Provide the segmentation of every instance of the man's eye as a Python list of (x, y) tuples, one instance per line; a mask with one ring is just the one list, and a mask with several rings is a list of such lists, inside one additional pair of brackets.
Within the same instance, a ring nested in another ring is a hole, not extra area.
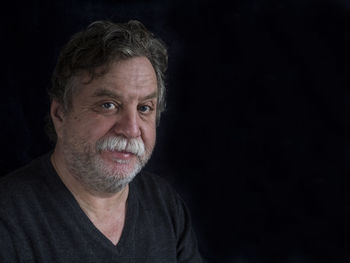
[(107, 103), (103, 103), (102, 105), (102, 109), (103, 108), (106, 110), (111, 110), (116, 108), (116, 105), (112, 103), (108, 102)]
[(147, 113), (153, 110), (152, 109), (150, 106), (146, 105), (141, 105), (143, 106), (139, 106), (139, 111), (143, 113)]

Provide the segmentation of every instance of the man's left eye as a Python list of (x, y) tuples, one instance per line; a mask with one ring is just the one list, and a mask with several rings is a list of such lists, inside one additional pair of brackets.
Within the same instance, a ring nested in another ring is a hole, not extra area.
[(108, 103), (103, 103), (102, 106), (104, 109), (109, 110), (117, 108), (116, 107), (113, 103), (107, 102)]
[(146, 105), (141, 105), (143, 106), (139, 106), (139, 111), (143, 113), (147, 113), (151, 111), (152, 109), (150, 106)]

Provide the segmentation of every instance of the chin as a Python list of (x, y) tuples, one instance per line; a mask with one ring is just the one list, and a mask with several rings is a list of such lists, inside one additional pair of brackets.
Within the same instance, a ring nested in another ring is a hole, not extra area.
[(95, 166), (95, 172), (83, 177), (83, 183), (91, 190), (95, 192), (102, 193), (114, 193), (118, 192), (130, 183), (142, 168), (136, 165), (132, 166), (126, 166), (122, 167), (111, 164), (99, 163), (99, 165)]
[(126, 178), (130, 176), (134, 173), (135, 170), (138, 170), (138, 166), (139, 166), (135, 160), (129, 161), (121, 160), (117, 160), (103, 159), (101, 163), (97, 166), (101, 173), (105, 174), (107, 178), (108, 177), (122, 178)]

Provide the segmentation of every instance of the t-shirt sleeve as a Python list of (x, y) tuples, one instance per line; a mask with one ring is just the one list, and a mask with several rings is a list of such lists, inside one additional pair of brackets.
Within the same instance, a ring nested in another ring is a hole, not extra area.
[(196, 237), (193, 229), (191, 223), (190, 215), (188, 209), (185, 204), (183, 200), (178, 195), (177, 202), (178, 217), (177, 224), (177, 262), (182, 263), (198, 263), (203, 262), (199, 252)]

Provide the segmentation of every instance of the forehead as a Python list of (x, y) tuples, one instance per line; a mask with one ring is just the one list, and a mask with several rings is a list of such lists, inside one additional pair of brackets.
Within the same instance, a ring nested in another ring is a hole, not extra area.
[(113, 93), (114, 92), (121, 96), (129, 97), (132, 96), (146, 95), (157, 92), (157, 78), (153, 67), (150, 61), (145, 57), (135, 57), (118, 61), (111, 63), (106, 72), (92, 79), (90, 75), (87, 72), (83, 73), (77, 77), (77, 83), (80, 88), (78, 93), (84, 96), (90, 96), (101, 90), (108, 90)]

